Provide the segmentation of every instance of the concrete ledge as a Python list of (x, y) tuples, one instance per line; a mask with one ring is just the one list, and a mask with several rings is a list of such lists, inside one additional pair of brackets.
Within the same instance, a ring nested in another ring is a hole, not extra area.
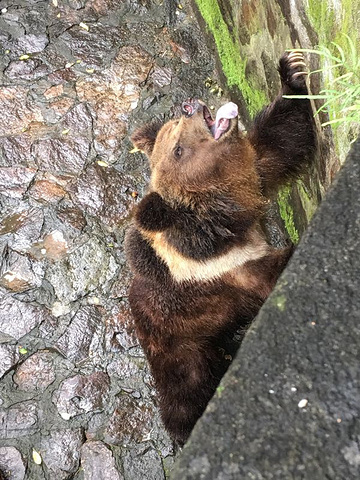
[(333, 185), (319, 209), (286, 270), (247, 335), (237, 356), (179, 458), (171, 478), (175, 480), (195, 479), (308, 480), (358, 480), (360, 476), (360, 262), (360, 141), (358, 139)]

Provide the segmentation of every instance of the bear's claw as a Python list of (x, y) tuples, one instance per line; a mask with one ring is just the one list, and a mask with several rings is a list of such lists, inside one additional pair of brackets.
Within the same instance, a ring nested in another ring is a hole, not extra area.
[(291, 90), (297, 93), (306, 93), (307, 90), (306, 85), (306, 76), (308, 75), (307, 66), (304, 56), (302, 52), (296, 51), (286, 52), (281, 58), (279, 64), (279, 72), (282, 80), (284, 84), (288, 86)]

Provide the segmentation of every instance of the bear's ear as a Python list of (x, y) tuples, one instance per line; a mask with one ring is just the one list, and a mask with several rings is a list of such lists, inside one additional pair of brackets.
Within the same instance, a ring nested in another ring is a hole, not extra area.
[(142, 151), (143, 151), (149, 158), (153, 150), (157, 135), (162, 125), (158, 122), (154, 122), (147, 124), (142, 127), (138, 129), (132, 134), (131, 139), (135, 147)]

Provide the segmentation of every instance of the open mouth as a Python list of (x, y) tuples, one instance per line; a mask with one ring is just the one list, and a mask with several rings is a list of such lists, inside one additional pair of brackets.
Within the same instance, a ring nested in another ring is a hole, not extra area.
[(213, 118), (208, 108), (197, 100), (190, 99), (182, 104), (182, 112), (186, 117), (190, 117), (202, 108), (204, 121), (215, 140), (219, 140), (230, 128), (231, 124), (231, 119), (238, 117), (238, 108), (236, 104), (232, 102), (229, 102), (220, 107), (216, 114), (215, 121)]

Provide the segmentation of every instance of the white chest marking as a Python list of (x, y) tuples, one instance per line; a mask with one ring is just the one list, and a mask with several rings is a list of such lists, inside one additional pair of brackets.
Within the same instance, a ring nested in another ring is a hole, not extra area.
[(266, 255), (269, 251), (269, 247), (263, 238), (254, 232), (252, 237), (247, 245), (234, 247), (226, 253), (222, 255), (202, 261), (197, 261), (181, 255), (175, 248), (169, 245), (162, 233), (156, 233), (152, 239), (152, 244), (157, 254), (167, 265), (173, 278), (178, 282), (189, 281), (209, 281), (220, 277), (224, 274), (244, 265), (246, 262), (259, 259)]

